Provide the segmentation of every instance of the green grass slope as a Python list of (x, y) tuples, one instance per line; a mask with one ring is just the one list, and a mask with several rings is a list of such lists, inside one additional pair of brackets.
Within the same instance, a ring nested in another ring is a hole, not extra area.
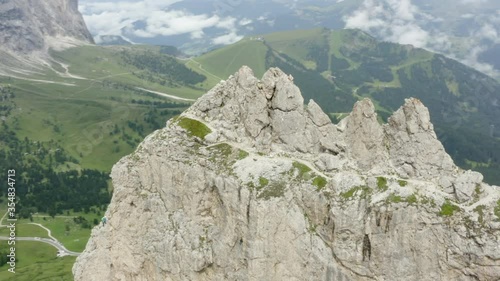
[[(71, 269), (77, 257), (56, 257), (57, 250), (52, 246), (43, 243), (28, 241), (18, 241), (16, 244), (16, 254), (17, 258), (15, 274), (8, 272), (9, 266), (5, 265), (0, 266), (0, 280), (19, 281), (69, 281), (73, 280), (73, 277)], [(6, 241), (0, 241), (0, 250), (4, 249), (8, 247)]]
[[(195, 99), (203, 93), (204, 89), (194, 86), (201, 83), (207, 78), (190, 70), (175, 58), (160, 54), (159, 48), (142, 46), (113, 48), (93, 46), (84, 46), (53, 54), (57, 66), (40, 73), (28, 76), (0, 77), (0, 89), (6, 97), (0, 101), (0, 115), (4, 117), (5, 123), (16, 132), (18, 138), (44, 142), (54, 141), (58, 143), (73, 157), (79, 160), (81, 167), (109, 171), (112, 165), (121, 157), (131, 152), (144, 136), (155, 129), (162, 127), (168, 118), (179, 113), (179, 109), (186, 107), (189, 102), (174, 98)], [(164, 93), (164, 97), (136, 89), (141, 88)], [(175, 99), (170, 99), (165, 95), (170, 95)]]
[(261, 77), (267, 69), (265, 61), (266, 55), (268, 48), (258, 37), (253, 37), (249, 38), (246, 38), (241, 41), (227, 47), (213, 51), (194, 59), (194, 62), (200, 64), (205, 70), (221, 79), (227, 79), (227, 77), (233, 74), (243, 65), (251, 67), (257, 77)]
[[(79, 212), (94, 207), (101, 209), (105, 208), (112, 190), (108, 175), (112, 165), (125, 155), (130, 154), (149, 133), (164, 126), (168, 119), (179, 114), (198, 96), (205, 91), (195, 85), (205, 82), (206, 77), (188, 69), (178, 59), (161, 53), (161, 48), (139, 46), (115, 49), (93, 46), (87, 46), (54, 53), (54, 65), (32, 75), (17, 75), (13, 77), (0, 77), (0, 170), (15, 169), (18, 173), (18, 215), (27, 219), (32, 213), (45, 212), (53, 216), (69, 211)], [(149, 92), (141, 89), (153, 90), (158, 93)], [(0, 196), (5, 194), (5, 190), (0, 190)]]
[[(145, 136), (164, 125), (167, 120), (183, 111), (190, 103), (205, 91), (199, 86), (206, 82), (206, 77), (190, 70), (179, 59), (162, 53), (162, 48), (145, 46), (115, 47), (85, 46), (52, 53), (54, 59), (44, 68), (37, 67), (35, 72), (13, 73), (9, 76), (0, 76), (0, 170), (17, 169), (17, 192), (18, 236), (47, 237), (46, 232), (28, 222), (40, 223), (51, 229), (53, 234), (70, 250), (83, 251), (90, 234), (90, 228), (103, 212), (112, 190), (107, 173), (120, 158), (132, 152)], [(42, 243), (21, 242), (18, 247), (19, 258), (18, 273), (14, 276), (7, 275), (5, 270), (1, 270), (0, 280), (72, 280), (71, 267), (75, 258), (56, 258), (55, 249)], [(0, 235), (6, 235), (6, 230), (0, 228)], [(0, 203), (2, 207), (7, 204), (4, 198)], [(147, 92), (138, 88), (155, 91), (159, 93)], [(0, 196), (7, 190), (1, 189)], [(74, 220), (74, 216), (84, 218)], [(3, 264), (0, 269), (7, 269)]]
[[(139, 123), (149, 131), (164, 123), (168, 119), (160, 117), (158, 113), (154, 113), (150, 106), (133, 103), (132, 100), (148, 100), (160, 102), (164, 100), (137, 93), (133, 91), (120, 89), (101, 84), (90, 85), (86, 81), (74, 87), (58, 85), (35, 85), (28, 81), (18, 80), (11, 80), (9, 84), (15, 94), (14, 101), (17, 107), (10, 115), (7, 120), (20, 139), (28, 138), (34, 140), (44, 142), (54, 141), (58, 143), (68, 151), (70, 155), (80, 160), (82, 167), (103, 170), (108, 170), (122, 156), (131, 152), (148, 131), (140, 132), (135, 131), (127, 125), (130, 121)], [(154, 126), (147, 123), (144, 119), (148, 113), (158, 117)], [(159, 113), (166, 112), (165, 117), (171, 116), (178, 111), (174, 108), (171, 110), (162, 108)], [(116, 126), (120, 129), (121, 134), (112, 134)]]

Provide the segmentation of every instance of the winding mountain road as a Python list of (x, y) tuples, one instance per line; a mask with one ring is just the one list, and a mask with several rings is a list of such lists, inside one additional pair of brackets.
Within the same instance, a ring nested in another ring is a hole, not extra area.
[(146, 89), (145, 88), (137, 87), (136, 88), (136, 89), (147, 92), (165, 97), (176, 100), (192, 102), (196, 101), (196, 99), (181, 98), (181, 97), (176, 96), (160, 92)]
[[(80, 254), (81, 253), (71, 251), (65, 248), (64, 245), (51, 235), (51, 230), (38, 223), (28, 223), (30, 224), (38, 226), (46, 230), (50, 238), (30, 237), (16, 237), (15, 240), (18, 241), (31, 241), (40, 242), (52, 245), (53, 246), (58, 250), (58, 252), (57, 256), (61, 257), (64, 256), (79, 256)], [(4, 225), (3, 222), (7, 214), (7, 211), (0, 220), (0, 227), (6, 227), (9, 225)], [(10, 238), (11, 237), (4, 236), (0, 236), (0, 240), (9, 240)]]
[[(59, 241), (50, 239), (49, 238), (31, 237), (16, 237), (15, 240), (18, 241), (30, 241), (41, 242), (49, 244), (53, 246), (58, 249), (58, 256), (78, 256), (81, 254), (77, 252), (70, 251), (63, 246)], [(0, 240), (9, 240), (9, 237), (1, 236), (0, 235)]]

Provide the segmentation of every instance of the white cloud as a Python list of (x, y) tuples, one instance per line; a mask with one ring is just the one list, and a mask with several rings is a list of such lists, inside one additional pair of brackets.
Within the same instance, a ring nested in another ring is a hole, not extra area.
[(496, 43), (499, 42), (500, 42), (500, 38), (498, 34), (497, 28), (496, 28), (492, 25), (488, 23), (486, 23), (478, 30), (474, 36), (482, 39), (488, 39)]
[(415, 15), (418, 11), (418, 8), (411, 3), (411, 0), (387, 0), (388, 3), (392, 9), (396, 14), (397, 18), (407, 21), (411, 21), (415, 19)]
[(148, 18), (142, 19), (145, 23), (146, 27), (142, 29), (138, 29), (134, 31), (134, 35), (141, 37), (145, 37), (168, 36), (182, 34), (198, 34), (206, 28), (217, 26), (221, 20), (218, 16), (195, 15), (187, 14), (181, 11), (154, 11), (149, 14)]
[(463, 4), (480, 4), (485, 3), (490, 1), (488, 0), (461, 0), (460, 3)]
[(236, 19), (231, 17), (226, 17), (228, 18), (220, 19), (215, 25), (215, 26), (220, 28), (229, 30), (233, 30), (235, 29)]
[(363, 3), (363, 7), (354, 12), (354, 14), (348, 17), (344, 18), (346, 24), (346, 28), (357, 28), (370, 31), (370, 29), (384, 27), (382, 26), (386, 25), (385, 21), (381, 18), (384, 11), (383, 6), (377, 5), (373, 0), (368, 0)]
[(478, 59), (479, 55), (486, 50), (486, 48), (479, 46), (475, 46), (477, 47), (474, 47), (467, 53), (466, 57), (461, 59), (461, 61), (465, 64), (470, 66), (484, 73), (494, 75), (496, 72), (493, 66), (489, 64), (485, 63), (481, 63)]
[(195, 31), (191, 33), (191, 39), (199, 39), (203, 38), (205, 34), (204, 33), (202, 30), (197, 30), (199, 31)]
[(424, 47), (428, 44), (429, 40), (429, 33), (417, 25), (413, 24), (409, 24), (405, 25), (396, 25), (391, 29), (392, 33), (389, 37), (389, 41), (398, 42), (402, 44), (410, 44), (419, 47)]
[[(189, 34), (192, 39), (200, 39), (204, 37), (204, 30), (208, 28), (217, 28), (227, 33), (226, 37), (218, 39), (218, 41), (231, 41), (230, 38), (237, 38), (237, 23), (235, 18), (229, 17), (221, 17), (214, 15), (200, 14), (196, 15), (185, 11), (169, 10), (169, 6), (180, 0), (171, 0), (161, 1), (155, 0), (129, 1), (120, 0), (116, 1), (99, 1), (81, 1), (80, 10), (82, 13), (91, 33), (95, 35), (117, 35), (124, 36), (124, 29), (128, 33), (132, 34), (138, 37), (149, 38), (160, 36), (168, 36), (184, 34)], [(145, 23), (139, 28), (133, 26), (135, 22)]]
[(212, 40), (212, 43), (216, 45), (226, 45), (234, 43), (242, 39), (243, 37), (244, 36), (240, 36), (233, 32), (217, 37)]
[(371, 0), (365, 0), (361, 8), (356, 11), (351, 15), (344, 18), (346, 24), (346, 28), (357, 28), (374, 34), (381, 35), (386, 40), (397, 42), (404, 44), (411, 44), (418, 47), (424, 47), (427, 43), (429, 39), (429, 35), (427, 31), (423, 30), (419, 25), (415, 23), (416, 18), (419, 11), (417, 7), (412, 4), (410, 0), (385, 0), (381, 1)]
[[(479, 55), (487, 49), (480, 45), (487, 39), (495, 43), (500, 43), (499, 28), (500, 16), (494, 16), (487, 19), (483, 19), (483, 25), (471, 34), (469, 42), (468, 51), (460, 55), (453, 53), (454, 41), (447, 35), (440, 31), (424, 29), (426, 25), (430, 21), (439, 21), (440, 19), (425, 13), (416, 6), (412, 4), (411, 0), (365, 0), (359, 9), (344, 18), (346, 28), (358, 28), (385, 40), (403, 44), (409, 44), (447, 55), (481, 71), (487, 74), (494, 76), (498, 74), (491, 65), (479, 61)], [(465, 4), (478, 4), (488, 2), (488, 0), (461, 0), (460, 3)], [(470, 18), (475, 17), (471, 14), (464, 14), (461, 18)]]
[(240, 26), (246, 26), (252, 23), (253, 23), (253, 21), (249, 19), (245, 18), (239, 21), (239, 23)]

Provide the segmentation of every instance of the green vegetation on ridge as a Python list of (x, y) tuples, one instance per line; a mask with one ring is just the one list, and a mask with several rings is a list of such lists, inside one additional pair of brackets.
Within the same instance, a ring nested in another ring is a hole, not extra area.
[(200, 139), (204, 139), (206, 135), (207, 135), (212, 132), (211, 131), (206, 125), (201, 122), (200, 121), (184, 117), (179, 117), (176, 121), (178, 125), (187, 131), (188, 135), (200, 138)]
[(449, 201), (446, 201), (441, 207), (441, 209), (439, 213), (439, 215), (444, 216), (452, 216), (456, 211), (460, 211), (460, 207), (459, 207), (455, 205)]
[[(260, 78), (267, 69), (265, 61), (266, 54), (268, 49), (261, 40), (257, 40), (255, 36), (254, 39), (245, 39), (242, 41), (218, 50), (213, 51), (197, 58), (196, 57), (196, 62), (202, 65), (205, 70), (221, 79), (225, 79), (236, 72), (241, 66), (246, 65), (250, 67), (254, 72), (255, 76)], [(202, 74), (204, 74), (199, 69), (193, 68)], [(210, 88), (216, 85), (208, 85), (209, 89)], [(217, 79), (215, 83), (220, 82)]]

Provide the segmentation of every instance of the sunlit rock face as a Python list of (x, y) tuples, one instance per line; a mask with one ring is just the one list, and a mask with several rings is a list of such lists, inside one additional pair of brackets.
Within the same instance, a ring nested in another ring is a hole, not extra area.
[(166, 127), (153, 133), (142, 142), (134, 153), (120, 160), (112, 170), (114, 193), (106, 214), (109, 224), (95, 227), (85, 250), (72, 269), (77, 281), (116, 280), (498, 280), (500, 276), (500, 224), (499, 189), (482, 183), (481, 174), (457, 168), (436, 137), (427, 108), (418, 99), (410, 99), (384, 124), (380, 124), (371, 101), (367, 99), (355, 103), (352, 113), (335, 125), (314, 101), (305, 103), (292, 78), (274, 67), (258, 80), (249, 68), (243, 67), (226, 81), (222, 81), (177, 118), (168, 122)]
[(53, 47), (59, 47), (60, 45), (93, 43), (93, 40), (85, 24), (82, 16), (78, 10), (78, 0), (52, 0), (48, 1), (26, 0), (0, 0), (0, 48), (6, 51), (25, 54), (35, 51), (41, 51)]

